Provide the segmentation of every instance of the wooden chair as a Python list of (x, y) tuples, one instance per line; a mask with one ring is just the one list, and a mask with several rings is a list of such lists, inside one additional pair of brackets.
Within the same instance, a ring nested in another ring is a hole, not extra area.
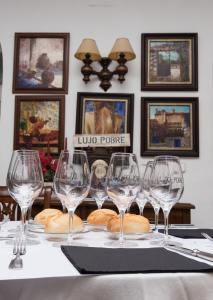
[(49, 208), (50, 206), (51, 201), (51, 197), (53, 190), (52, 186), (44, 186), (42, 193), (43, 195), (44, 200), (43, 205), (43, 209)]
[[(21, 216), (20, 208), (19, 207), (15, 200), (9, 195), (8, 191), (7, 186), (0, 186), (0, 221), (1, 221), (6, 217), (7, 219), (7, 217), (12, 221), (16, 220), (20, 220)], [(52, 191), (52, 187), (50, 186), (45, 186), (42, 191), (38, 198), (33, 202), (37, 203), (36, 202), (40, 203), (40, 209), (36, 211), (35, 212), (33, 208), (32, 215), (28, 217), (34, 217), (36, 213), (37, 213), (42, 210), (50, 207)]]
[(18, 205), (14, 199), (9, 195), (8, 191), (7, 186), (0, 186), (0, 221), (1, 221), (6, 217), (7, 217), (11, 220), (19, 220), (20, 218), (20, 210)]

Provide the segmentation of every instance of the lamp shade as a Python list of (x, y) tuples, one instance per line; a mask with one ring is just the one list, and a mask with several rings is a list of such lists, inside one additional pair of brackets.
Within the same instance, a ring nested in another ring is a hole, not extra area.
[(118, 38), (115, 42), (115, 43), (108, 57), (113, 60), (118, 60), (121, 53), (123, 53), (125, 56), (126, 60), (133, 60), (136, 56), (128, 39), (126, 38)]
[(81, 60), (85, 59), (85, 55), (88, 54), (90, 54), (90, 59), (93, 61), (97, 61), (101, 59), (101, 56), (97, 47), (95, 40), (91, 39), (83, 39), (83, 40), (80, 45), (76, 53), (75, 52), (75, 57), (80, 60)]

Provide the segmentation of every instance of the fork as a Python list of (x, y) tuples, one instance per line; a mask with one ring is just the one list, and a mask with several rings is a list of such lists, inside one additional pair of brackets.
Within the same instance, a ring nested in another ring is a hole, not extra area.
[(23, 261), (20, 255), (23, 253), (24, 255), (24, 249), (26, 253), (26, 249), (24, 245), (24, 241), (22, 237), (21, 236), (17, 236), (15, 240), (13, 250), (13, 254), (17, 255), (10, 261), (8, 268), (9, 266), (9, 269), (22, 269), (23, 267)]
[(26, 254), (26, 239), (22, 236), (20, 234), (16, 237), (15, 238), (13, 249), (13, 254), (16, 255), (17, 255), (18, 251), (19, 252), (21, 256), (22, 255)]

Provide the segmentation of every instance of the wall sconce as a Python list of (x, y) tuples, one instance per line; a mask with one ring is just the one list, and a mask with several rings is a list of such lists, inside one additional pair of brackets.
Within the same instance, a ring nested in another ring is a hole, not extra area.
[[(75, 54), (76, 58), (84, 62), (84, 64), (81, 69), (81, 73), (83, 74), (83, 81), (87, 84), (90, 80), (90, 76), (93, 75), (97, 76), (101, 82), (100, 87), (106, 92), (111, 86), (111, 80), (114, 75), (118, 75), (118, 79), (121, 83), (125, 80), (125, 76), (128, 71), (127, 65), (125, 65), (127, 61), (133, 60), (136, 56), (134, 52), (128, 39), (126, 38), (120, 38), (116, 40), (114, 45), (111, 51), (107, 57), (101, 57), (100, 53), (97, 47), (95, 40), (91, 39), (84, 39)], [(103, 68), (99, 71), (94, 70), (91, 65), (93, 61), (98, 61)], [(118, 64), (114, 71), (109, 70), (108, 67), (112, 61), (113, 60), (118, 61)]]

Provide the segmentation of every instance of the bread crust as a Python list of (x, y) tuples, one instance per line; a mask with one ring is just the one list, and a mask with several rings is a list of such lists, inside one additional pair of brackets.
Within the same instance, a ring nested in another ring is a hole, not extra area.
[[(148, 219), (142, 216), (134, 214), (126, 214), (125, 213), (123, 226), (125, 234), (126, 233), (146, 233), (150, 231), (150, 224)], [(117, 216), (110, 219), (107, 225), (107, 230), (111, 232), (119, 232), (120, 230), (120, 220), (119, 216)]]
[[(48, 233), (68, 233), (69, 231), (69, 214), (61, 214), (63, 215), (53, 217), (50, 219), (49, 220), (45, 227), (45, 232)], [(84, 227), (83, 220), (82, 222), (81, 218), (76, 215), (74, 215), (73, 224), (73, 232), (78, 232), (83, 231)]]
[(90, 214), (87, 219), (88, 223), (92, 225), (107, 225), (108, 221), (113, 217), (116, 217), (117, 215), (118, 214), (114, 211), (109, 209), (98, 209), (90, 213)]
[(34, 221), (38, 224), (46, 225), (48, 223), (49, 219), (53, 217), (62, 215), (63, 214), (62, 211), (61, 211), (57, 209), (48, 208), (43, 210), (35, 216)]

